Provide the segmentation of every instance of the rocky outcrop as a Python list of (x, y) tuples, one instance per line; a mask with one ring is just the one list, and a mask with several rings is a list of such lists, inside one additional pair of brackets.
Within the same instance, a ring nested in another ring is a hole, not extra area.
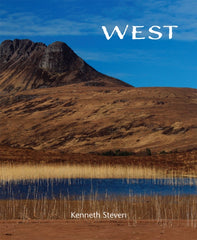
[(107, 76), (98, 72), (90, 66), (78, 56), (74, 53), (72, 49), (62, 42), (54, 42), (47, 47), (44, 43), (35, 43), (29, 40), (21, 40), (15, 39), (15, 41), (7, 40), (1, 43), (0, 48), (0, 90), (8, 92), (16, 92), (31, 89), (51, 87), (55, 87), (69, 84), (82, 83), (83, 85), (96, 86), (131, 86), (121, 81)]
[(44, 55), (43, 55), (39, 65), (42, 68), (50, 72), (59, 73), (63, 73), (69, 71), (73, 71), (78, 69), (82, 70), (85, 64), (83, 60), (78, 57), (65, 43), (61, 42), (55, 42), (51, 44), (46, 48)]
[[(17, 60), (22, 61), (24, 61), (31, 58), (33, 53), (35, 54), (39, 52), (44, 53), (44, 51), (46, 47), (47, 46), (42, 43), (33, 43), (32, 41), (28, 40), (20, 40), (16, 39), (13, 41), (9, 40), (5, 40), (5, 41), (1, 43), (0, 48), (0, 63), (2, 67), (5, 66), (4, 68), (9, 67), (10, 64), (16, 63)], [(33, 61), (32, 63), (37, 63), (39, 60), (38, 58), (37, 61)]]

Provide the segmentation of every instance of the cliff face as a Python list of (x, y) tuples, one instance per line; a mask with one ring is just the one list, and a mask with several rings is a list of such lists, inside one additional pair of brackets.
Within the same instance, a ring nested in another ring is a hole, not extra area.
[(63, 73), (69, 71), (81, 70), (83, 71), (84, 70), (85, 62), (76, 55), (65, 43), (59, 42), (55, 42), (48, 46), (45, 51), (40, 62), (39, 66), (44, 69), (50, 72), (55, 73)]
[(121, 81), (113, 78), (112, 78), (98, 72), (90, 66), (74, 53), (72, 49), (62, 42), (54, 42), (47, 47), (44, 43), (35, 43), (29, 40), (21, 40), (15, 39), (14, 41), (8, 40), (1, 43), (0, 48), (0, 90), (7, 92), (16, 92), (31, 89), (54, 87), (70, 84), (81, 83), (86, 86), (90, 85), (97, 86), (131, 86)]
[[(5, 41), (1, 43), (0, 48), (0, 63), (3, 68), (4, 65), (5, 67), (7, 63), (17, 63), (15, 62), (19, 60), (22, 61), (28, 60), (26, 59), (31, 58), (33, 53), (39, 52), (43, 53), (46, 47), (47, 46), (41, 43), (33, 43), (32, 41), (28, 40), (20, 40), (16, 39), (13, 41), (9, 40), (5, 40)], [(36, 63), (36, 61), (32, 62), (35, 63)]]

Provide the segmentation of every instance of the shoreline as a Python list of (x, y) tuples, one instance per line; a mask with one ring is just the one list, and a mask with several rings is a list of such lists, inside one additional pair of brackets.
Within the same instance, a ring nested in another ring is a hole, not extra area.
[(159, 222), (152, 220), (140, 220), (136, 222), (129, 221), (125, 220), (89, 220), (30, 220), (0, 221), (0, 237), (6, 240), (12, 238), (16, 240), (35, 240), (39, 239), (48, 240), (56, 239), (73, 240), (82, 239), (80, 240), (85, 240), (89, 239), (94, 240), (98, 239), (117, 240), (121, 239), (144, 240), (160, 239), (177, 240), (183, 240), (187, 239), (194, 240), (197, 238), (197, 228), (188, 224), (186, 220), (173, 221), (163, 220)]
[(173, 170), (182, 169), (188, 171), (196, 166), (197, 162), (197, 150), (195, 149), (190, 151), (186, 151), (174, 153), (158, 154), (153, 154), (150, 156), (143, 155), (121, 156), (105, 156), (94, 153), (72, 153), (64, 152), (56, 150), (36, 150), (24, 148), (16, 148), (5, 146), (0, 145), (0, 164), (22, 164), (26, 163), (31, 164), (52, 164), (56, 163), (71, 164), (87, 165), (85, 164), (98, 165), (123, 165), (130, 166), (128, 165), (137, 166), (156, 167), (169, 168)]

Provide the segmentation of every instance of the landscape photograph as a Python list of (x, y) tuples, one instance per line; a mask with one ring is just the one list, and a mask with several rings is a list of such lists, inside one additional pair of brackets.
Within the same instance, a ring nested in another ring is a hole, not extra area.
[(197, 74), (197, 34), (196, 23), (197, 5), (194, 0), (156, 1), (111, 0), (95, 2), (88, 0), (52, 0), (46, 1), (2, 0), (0, 4), (0, 239), (5, 240), (54, 240), (58, 239), (71, 240), (103, 239), (108, 240), (150, 240), (154, 239), (193, 240), (197, 239)]

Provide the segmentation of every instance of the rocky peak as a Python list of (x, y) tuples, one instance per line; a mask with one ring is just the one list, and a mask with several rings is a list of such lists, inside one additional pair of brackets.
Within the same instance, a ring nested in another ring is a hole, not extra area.
[(10, 40), (6, 40), (1, 43), (0, 48), (0, 60), (2, 63), (6, 63), (10, 61), (11, 60), (16, 60), (22, 57), (25, 59), (27, 59), (34, 50), (37, 50), (44, 47), (45, 49), (46, 47), (47, 46), (42, 43), (35, 43), (30, 40), (26, 39), (22, 40), (16, 39), (12, 41)]
[(77, 67), (81, 67), (79, 66), (80, 65), (76, 66), (76, 62), (78, 62), (79, 58), (67, 44), (58, 41), (51, 44), (47, 47), (43, 56), (40, 63), (40, 67), (47, 70), (47, 71), (61, 73), (74, 70)]
[(13, 55), (14, 51), (13, 41), (9, 40), (6, 40), (2, 42), (0, 46), (0, 60), (3, 62), (1, 63), (5, 63), (8, 62), (12, 55)]

